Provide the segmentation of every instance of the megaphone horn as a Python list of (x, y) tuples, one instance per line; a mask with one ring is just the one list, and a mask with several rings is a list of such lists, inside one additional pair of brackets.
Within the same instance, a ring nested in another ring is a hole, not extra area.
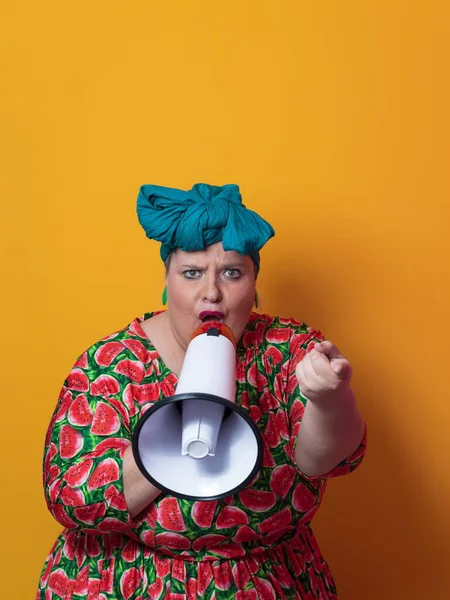
[(213, 500), (233, 494), (246, 486), (258, 472), (261, 463), (263, 448), (260, 432), (248, 413), (235, 403), (236, 389), (236, 344), (231, 328), (220, 322), (208, 322), (199, 327), (193, 334), (187, 348), (175, 395), (155, 403), (140, 419), (133, 434), (132, 443), (135, 461), (143, 475), (156, 487), (177, 497), (195, 500)]

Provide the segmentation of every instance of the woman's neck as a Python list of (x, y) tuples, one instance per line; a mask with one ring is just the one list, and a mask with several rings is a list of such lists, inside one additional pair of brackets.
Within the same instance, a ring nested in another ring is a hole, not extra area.
[(168, 312), (167, 311), (151, 317), (140, 324), (142, 328), (160, 356), (165, 365), (178, 376), (180, 374), (185, 355), (185, 350), (179, 344), (175, 338), (171, 329)]

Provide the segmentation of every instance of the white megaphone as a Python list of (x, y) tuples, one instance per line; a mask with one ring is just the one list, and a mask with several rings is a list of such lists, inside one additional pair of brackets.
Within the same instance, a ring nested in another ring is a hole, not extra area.
[(235, 493), (247, 485), (259, 470), (263, 449), (261, 437), (257, 427), (247, 412), (235, 404), (236, 386), (236, 344), (231, 329), (221, 322), (208, 322), (198, 328), (192, 336), (186, 352), (175, 395), (155, 403), (140, 419), (133, 434), (132, 444), (134, 458), (141, 472), (156, 487), (178, 497), (196, 500), (209, 500), (221, 498)]

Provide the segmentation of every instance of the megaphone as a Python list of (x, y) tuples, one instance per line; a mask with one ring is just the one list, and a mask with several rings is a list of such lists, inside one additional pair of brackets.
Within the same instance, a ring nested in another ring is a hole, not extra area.
[(137, 465), (141, 472), (154, 486), (175, 496), (193, 500), (209, 500), (218, 499), (235, 493), (246, 486), (258, 472), (262, 460), (263, 446), (260, 433), (248, 413), (236, 404), (236, 344), (231, 328), (220, 322), (207, 322), (195, 330), (187, 348), (175, 395), (159, 401), (143, 414), (134, 431), (132, 441), (133, 454)]

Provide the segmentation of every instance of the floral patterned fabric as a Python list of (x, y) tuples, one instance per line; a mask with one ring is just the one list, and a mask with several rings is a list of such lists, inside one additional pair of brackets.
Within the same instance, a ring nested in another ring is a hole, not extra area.
[(162, 494), (134, 519), (128, 514), (123, 492), (122, 460), (140, 416), (155, 402), (176, 392), (177, 377), (165, 365), (140, 326), (140, 322), (157, 313), (148, 313), (118, 332), (98, 342), (80, 356), (64, 383), (47, 435), (44, 462), (44, 487), (48, 509), (64, 528), (46, 560), (38, 586), (37, 599), (138, 600), (154, 599), (183, 600), (218, 600), (329, 599), (336, 598), (335, 584), (310, 527), (310, 522), (320, 505), (328, 478), (352, 472), (361, 462), (365, 448), (365, 437), (356, 452), (325, 476), (308, 477), (299, 472), (294, 459), (294, 447), (305, 404), (297, 384), (294, 367), (317, 342), (323, 340), (322, 334), (297, 321), (253, 313), (237, 349), (237, 403), (249, 413), (263, 435), (264, 451), (261, 469), (249, 486), (238, 493), (220, 500), (196, 502)]

